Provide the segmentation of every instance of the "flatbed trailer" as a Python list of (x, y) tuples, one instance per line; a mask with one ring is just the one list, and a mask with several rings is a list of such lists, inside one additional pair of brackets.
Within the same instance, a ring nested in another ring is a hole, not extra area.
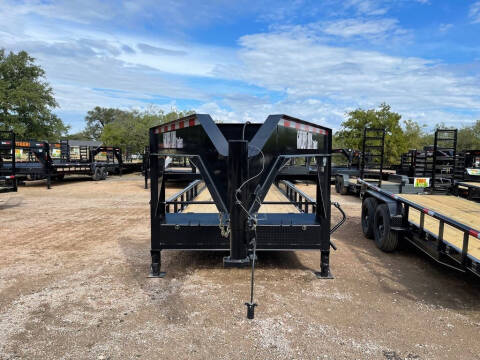
[[(0, 131), (0, 153), (0, 193), (13, 192), (17, 191), (16, 165), (15, 158), (15, 151), (16, 147), (15, 142), (15, 133), (12, 131)], [(8, 162), (9, 166), (3, 166), (8, 164), (5, 162)]]
[[(109, 173), (122, 174), (123, 170), (123, 162), (121, 156), (121, 150), (117, 147), (111, 147), (101, 146), (89, 149), (88, 156), (80, 159), (71, 159), (68, 146), (61, 147), (62, 151), (61, 158), (52, 158), (51, 153), (51, 146), (56, 146), (44, 141), (29, 140), (31, 141), (16, 141), (15, 146), (21, 156), (13, 163), (2, 162), (0, 173), (8, 171), (14, 166), (16, 173), (16, 178), (18, 181), (39, 180), (46, 180), (47, 189), (51, 189), (51, 180), (62, 180), (65, 176), (78, 175), (82, 175), (91, 176), (96, 181), (105, 179)], [(108, 154), (106, 160), (102, 161), (95, 158), (101, 153)]]
[(469, 200), (480, 201), (480, 182), (466, 181), (460, 181), (455, 183), (455, 193), (460, 196), (462, 196), (468, 199)]
[(375, 244), (383, 251), (390, 252), (396, 249), (401, 241), (407, 241), (439, 263), (462, 272), (470, 272), (480, 277), (480, 224), (478, 220), (480, 216), (480, 204), (452, 195), (440, 195), (433, 192), (427, 193), (420, 189), (414, 194), (394, 193), (378, 187), (365, 181), (361, 181), (363, 188), (363, 196), (361, 222), (364, 235), (375, 240)]

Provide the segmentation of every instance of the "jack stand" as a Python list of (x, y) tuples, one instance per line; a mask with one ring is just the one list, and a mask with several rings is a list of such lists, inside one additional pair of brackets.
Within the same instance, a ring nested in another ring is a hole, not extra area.
[(319, 272), (315, 272), (316, 277), (319, 279), (334, 279), (334, 278), (330, 270), (329, 263), (329, 255), (330, 251), (321, 251), (321, 261), (320, 265), (321, 271)]
[(166, 273), (167, 272), (161, 272), (160, 269), (161, 262), (160, 251), (151, 251), (152, 262), (151, 265), (151, 271), (148, 277), (149, 278), (161, 278), (165, 277)]

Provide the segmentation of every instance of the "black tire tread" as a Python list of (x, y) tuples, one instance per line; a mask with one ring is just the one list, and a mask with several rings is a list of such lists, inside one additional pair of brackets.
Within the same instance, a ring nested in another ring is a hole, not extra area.
[[(362, 229), (364, 236), (369, 239), (374, 239), (374, 220), (377, 203), (376, 199), (372, 197), (368, 197), (363, 200), (362, 205), (361, 219)], [(369, 215), (368, 223), (369, 222), (368, 226), (365, 228), (364, 220), (365, 212), (367, 211)]]
[[(385, 252), (391, 252), (397, 249), (399, 242), (399, 236), (398, 232), (390, 230), (390, 215), (388, 207), (386, 204), (379, 204), (376, 209), (375, 213), (374, 226), (374, 233), (375, 243), (378, 248)], [(377, 230), (378, 220), (381, 215), (384, 218), (385, 234), (382, 238)]]

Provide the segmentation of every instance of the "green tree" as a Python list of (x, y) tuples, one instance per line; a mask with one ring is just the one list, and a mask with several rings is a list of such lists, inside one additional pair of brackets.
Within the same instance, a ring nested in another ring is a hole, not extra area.
[[(385, 146), (385, 161), (386, 165), (395, 164), (399, 162), (401, 154), (407, 151), (409, 145), (401, 125), (401, 115), (391, 111), (391, 107), (383, 102), (378, 109), (373, 109), (365, 110), (359, 108), (347, 114), (347, 119), (341, 124), (341, 128), (335, 136), (337, 144), (342, 144), (342, 146), (355, 149), (361, 149), (364, 129), (366, 127), (386, 129)], [(411, 132), (414, 130), (412, 123), (408, 123)]]
[(105, 145), (124, 146), (128, 147), (130, 151), (137, 152), (142, 152), (144, 148), (149, 142), (148, 136), (150, 128), (163, 123), (169, 122), (188, 115), (193, 114), (193, 111), (180, 111), (172, 110), (167, 113), (160, 109), (154, 107), (150, 107), (144, 111), (124, 111), (116, 109), (103, 109), (105, 114), (114, 114), (114, 116), (106, 118), (109, 119), (103, 124), (92, 122), (89, 123), (87, 118), (87, 129), (89, 124), (91, 129), (96, 128), (100, 135), (95, 139), (100, 139)]
[(424, 131), (425, 125), (421, 126), (416, 122), (412, 120), (406, 120), (402, 123), (404, 123), (404, 134), (406, 145), (408, 150), (413, 149), (422, 149), (426, 145), (428, 145), (428, 140), (427, 135)]
[(45, 79), (45, 71), (39, 66), (35, 64), (35, 59), (29, 56), (27, 52), (21, 51), (16, 54), (11, 51), (7, 56), (4, 49), (0, 49), (0, 129), (14, 130), (20, 138), (34, 138), (52, 140), (56, 140), (68, 131), (68, 127), (52, 112), (58, 105), (53, 95), (53, 91)]
[(474, 124), (470, 126), (466, 126), (458, 130), (457, 139), (457, 151), (468, 150), (475, 150), (480, 149), (480, 120), (477, 120)]
[(87, 112), (87, 116), (85, 117), (86, 125), (84, 132), (91, 140), (100, 140), (105, 126), (116, 121), (123, 116), (124, 116), (128, 113), (119, 109), (110, 108), (97, 107)]

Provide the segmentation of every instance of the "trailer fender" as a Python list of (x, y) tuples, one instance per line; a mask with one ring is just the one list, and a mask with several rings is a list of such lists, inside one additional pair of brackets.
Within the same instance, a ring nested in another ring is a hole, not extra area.
[(403, 208), (402, 205), (393, 199), (386, 196), (377, 192), (371, 190), (367, 190), (364, 194), (363, 199), (365, 199), (368, 197), (372, 197), (376, 199), (377, 201), (377, 206), (381, 204), (386, 204), (388, 207), (391, 217), (397, 216), (401, 216)]

